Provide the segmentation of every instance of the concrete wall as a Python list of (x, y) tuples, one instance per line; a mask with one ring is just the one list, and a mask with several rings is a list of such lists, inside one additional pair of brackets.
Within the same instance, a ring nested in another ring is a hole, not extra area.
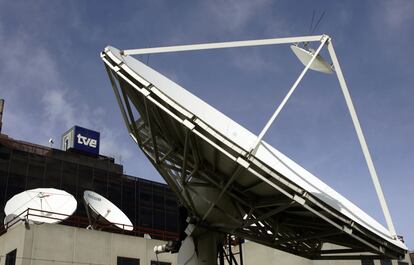
[[(278, 265), (361, 265), (361, 260), (310, 260), (306, 259), (284, 252), (252, 242), (247, 242), (243, 244), (244, 265), (257, 265), (261, 264)], [(406, 262), (410, 265), (412, 265), (408, 253), (403, 261)], [(375, 259), (374, 264), (376, 265), (380, 265), (380, 261)], [(394, 260), (393, 259), (392, 264), (394, 265), (398, 265), (398, 261)], [(235, 248), (233, 252), (239, 252)], [(327, 247), (331, 248), (332, 246)]]
[[(312, 261), (301, 257), (297, 256), (281, 251), (252, 242), (249, 241), (242, 244), (243, 249), (244, 265), (260, 265), (264, 264), (275, 265), (312, 265)], [(237, 249), (233, 251), (237, 254)]]
[[(4, 265), (5, 263), (5, 258), (6, 254), (14, 250), (15, 249), (17, 249), (17, 256), (21, 256), (23, 255), (25, 236), (26, 229), (25, 229), (24, 225), (19, 225), (15, 227), (14, 227), (10, 233), (8, 232), (1, 236), (0, 239), (0, 265)], [(16, 264), (17, 265), (21, 264), (21, 261), (17, 261)]]
[[(117, 265), (117, 256), (120, 256), (140, 259), (140, 265), (150, 265), (151, 260), (156, 260), (156, 256), (153, 252), (153, 246), (165, 243), (163, 241), (144, 239), (144, 238), (91, 230), (61, 225), (46, 224), (38, 225), (31, 225), (28, 231), (23, 224), (19, 224), (0, 237), (0, 265), (5, 265), (5, 255), (11, 251), (17, 248), (17, 256), (16, 265), (50, 265), (54, 264), (65, 265)], [(251, 242), (245, 242), (243, 246), (244, 265), (260, 265), (264, 264), (275, 265), (361, 265), (361, 261), (314, 261), (306, 259)], [(170, 262), (174, 265), (176, 265), (177, 256), (170, 254), (159, 254), (159, 261)], [(407, 254), (405, 262), (412, 265)], [(233, 252), (239, 252), (238, 247), (234, 247)], [(380, 261), (375, 261), (375, 265), (380, 265)], [(393, 265), (398, 265), (397, 261), (393, 261)]]
[[(139, 258), (141, 265), (150, 264), (151, 260), (157, 260), (153, 250), (154, 245), (164, 244), (164, 241), (144, 239), (140, 237), (136, 237), (99, 231), (95, 231), (61, 225), (44, 224), (40, 225), (31, 225), (30, 230), (26, 230), (22, 223), (0, 237), (0, 265), (5, 265), (5, 260), (4, 256), (9, 252), (17, 248), (17, 256), (16, 265), (50, 265), (54, 264), (67, 265), (87, 264), (96, 265), (116, 265), (118, 256), (134, 258)], [(158, 256), (159, 261), (170, 262), (174, 265), (176, 265), (176, 255), (166, 254), (162, 254)]]

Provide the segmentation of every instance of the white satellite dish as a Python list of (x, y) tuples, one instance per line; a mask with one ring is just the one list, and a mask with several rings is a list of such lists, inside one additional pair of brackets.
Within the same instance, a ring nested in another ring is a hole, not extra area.
[[(302, 48), (296, 45), (291, 45), (290, 47), (294, 53), (301, 62), (305, 66), (309, 63), (312, 58), (314, 54), (314, 52), (313, 51), (309, 49), (309, 50)], [(322, 56), (318, 54), (313, 62), (310, 66), (309, 68), (315, 71), (326, 73), (332, 73), (333, 71), (332, 66), (327, 63), (323, 58)]]
[(6, 216), (13, 215), (20, 216), (21, 219), (26, 219), (34, 222), (49, 223), (58, 223), (66, 219), (73, 214), (77, 207), (76, 199), (70, 194), (62, 190), (50, 188), (36, 188), (38, 189), (29, 190), (22, 192), (12, 197), (6, 204), (4, 211)]
[(4, 223), (3, 221), (4, 226), (7, 230), (13, 227), (17, 224), (23, 221), (22, 220), (19, 216), (18, 216), (14, 214), (9, 214), (11, 215), (7, 215), (4, 219)]
[[(216, 255), (210, 255), (217, 250), (217, 239), (222, 240), (224, 234), (230, 234), (310, 259), (359, 259), (368, 253), (368, 258), (398, 259), (404, 257), (407, 247), (397, 237), (379, 185), (375, 186), (390, 230), (386, 228), (336, 191), (285, 155), (262, 140), (264, 135), (308, 70), (336, 73), (355, 127), (370, 173), (375, 171), (333, 47), (332, 40), (328, 35), (310, 36), (160, 47), (121, 51), (109, 45), (101, 54), (125, 123), (135, 142), (167, 182), (189, 214), (190, 225), (201, 225), (194, 229), (207, 229), (208, 233), (185, 232), (198, 241), (198, 254), (213, 264), (217, 261)], [(260, 134), (255, 135), (179, 85), (130, 55), (280, 44), (304, 43), (302, 42), (320, 42), (319, 47), (315, 52), (297, 47), (291, 48), (305, 66), (288, 93)], [(317, 55), (326, 45), (334, 68)], [(338, 244), (338, 249), (323, 250), (324, 244)], [(370, 174), (375, 184), (379, 182), (375, 174)], [(199, 244), (207, 241), (213, 244)]]
[(89, 218), (91, 217), (89, 213), (90, 213), (88, 208), (90, 208), (96, 217), (95, 222), (92, 223), (90, 219), (90, 227), (94, 228), (95, 224), (98, 219), (102, 218), (119, 228), (124, 230), (133, 231), (133, 224), (125, 214), (115, 205), (110, 201), (96, 192), (85, 190), (84, 193), (84, 201), (87, 207), (86, 208)]

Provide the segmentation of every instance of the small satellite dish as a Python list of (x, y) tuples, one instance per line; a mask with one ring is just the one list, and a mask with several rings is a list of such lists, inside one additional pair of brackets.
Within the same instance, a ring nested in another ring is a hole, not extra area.
[(40, 188), (36, 189), (24, 191), (12, 197), (6, 204), (4, 211), (6, 216), (13, 215), (20, 216), (21, 219), (26, 219), (34, 222), (47, 223), (58, 223), (66, 219), (73, 214), (77, 207), (76, 199), (70, 194), (62, 190), (50, 188)]
[[(125, 214), (115, 205), (110, 201), (96, 192), (85, 190), (84, 193), (84, 200), (90, 223), (90, 228), (94, 229), (97, 223), (101, 218), (121, 229), (131, 231), (133, 230), (133, 224)], [(91, 211), (90, 213), (89, 208), (91, 209), (94, 216), (91, 216)], [(94, 222), (90, 219), (93, 217), (95, 218)]]
[[(306, 49), (302, 48), (297, 45), (290, 45), (291, 48), (294, 53), (301, 62), (302, 64), (306, 66), (310, 61), (314, 54), (312, 50), (310, 49)], [(318, 54), (313, 62), (310, 66), (309, 68), (315, 71), (317, 71), (325, 73), (332, 73), (333, 71), (332, 66), (328, 63), (325, 60), (320, 54)]]
[(21, 218), (14, 214), (9, 214), (11, 215), (7, 215), (4, 219), (4, 223), (3, 221), (4, 226), (7, 230), (13, 227), (17, 224), (21, 222), (22, 222)]

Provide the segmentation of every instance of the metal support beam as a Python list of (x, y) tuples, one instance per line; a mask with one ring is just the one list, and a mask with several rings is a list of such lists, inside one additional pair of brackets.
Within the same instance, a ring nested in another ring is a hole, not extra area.
[(109, 69), (109, 66), (104, 63), (109, 79), (115, 95), (124, 121), (129, 133), (131, 133), (131, 127), (125, 111), (125, 108), (122, 102), (117, 85), (117, 84), (112, 73), (111, 69)]
[(147, 118), (148, 126), (149, 124), (150, 135), (151, 137), (154, 150), (155, 163), (158, 164), (159, 164), (159, 156), (157, 144), (156, 137), (154, 133), (153, 126), (151, 120), (149, 109), (147, 101), (147, 98), (144, 98), (145, 110)]
[(268, 130), (285, 105), (290, 97), (293, 93), (304, 76), (314, 61), (328, 39), (329, 41), (329, 37), (325, 35), (324, 34), (321, 38), (321, 43), (309, 62), (303, 70), (297, 79), (292, 86), (287, 94), (273, 114), (272, 116), (260, 133), (255, 143), (252, 148), (251, 154), (255, 154), (265, 134)]
[(281, 212), (291, 207), (295, 202), (296, 201), (291, 201), (290, 203), (280, 206), (256, 218), (253, 218), (247, 221), (243, 226), (243, 227), (247, 227), (254, 223), (258, 223), (258, 222), (268, 218)]
[(121, 86), (120, 86), (123, 97), (130, 123), (130, 128), (131, 126), (134, 135), (139, 143), (141, 141), (140, 137), (138, 133), (138, 129), (137, 129), (134, 116), (129, 102), (129, 99), (124, 88)]
[(344, 77), (336, 55), (333, 46), (331, 39), (328, 43), (328, 50), (332, 60), (339, 82), (342, 91), (350, 114), (355, 128), (362, 151), (364, 156), (372, 179), (378, 198), (380, 202), (383, 213), (385, 217), (388, 228), (391, 234), (396, 238), (396, 231), (388, 208), (379, 180), (378, 176), (367, 145), (357, 114), (355, 109)]
[(212, 204), (206, 212), (203, 217), (202, 220), (204, 220), (207, 218), (211, 211), (215, 206), (221, 199), (224, 194), (227, 190), (228, 188), (239, 175), (242, 172), (243, 168), (243, 167), (238, 164), (237, 163), (236, 169), (224, 187), (222, 187), (222, 189), (220, 193), (214, 203), (212, 203)]
[(134, 49), (130, 49), (122, 51), (122, 55), (126, 56), (129, 55), (133, 55), (150, 54), (159, 53), (178, 52), (185, 51), (204, 50), (211, 49), (234, 48), (238, 47), (259, 46), (268, 45), (285, 44), (303, 42), (307, 42), (320, 41), (323, 35), (317, 35), (315, 36), (296, 37), (286, 38), (279, 38), (265, 39), (253, 40), (241, 41), (223, 42), (215, 43), (199, 44), (185, 45), (171, 46), (150, 48)]
[(274, 243), (279, 244), (283, 244), (288, 242), (297, 241), (304, 241), (312, 239), (318, 239), (333, 236), (344, 233), (342, 231), (334, 230), (326, 232), (323, 233), (304, 236), (299, 236), (294, 238), (290, 238), (283, 240), (279, 240), (276, 242)]

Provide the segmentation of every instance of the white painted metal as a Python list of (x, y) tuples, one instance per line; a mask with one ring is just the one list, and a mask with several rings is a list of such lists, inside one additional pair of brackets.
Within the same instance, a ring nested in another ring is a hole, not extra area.
[(19, 215), (26, 211), (30, 214), (26, 217), (26, 213), (20, 218), (27, 218), (27, 219), (35, 222), (50, 223), (58, 223), (66, 219), (73, 214), (77, 207), (76, 199), (70, 194), (65, 191), (51, 188), (37, 188), (39, 189), (28, 190), (14, 196), (7, 202), (4, 210), (6, 215)]
[(177, 255), (177, 264), (194, 265), (195, 265), (199, 264), (195, 248), (194, 242), (191, 236), (187, 236), (182, 242), (182, 244), (179, 251)]
[[(174, 82), (130, 56), (123, 56), (120, 51), (112, 47), (107, 47), (105, 51), (110, 58), (115, 61), (122, 61), (138, 75), (146, 80), (182, 109), (183, 109), (197, 117), (196, 122), (198, 123), (202, 122), (221, 134), (224, 138), (229, 140), (234, 143), (235, 148), (242, 148), (242, 152), (248, 153), (258, 137), (246, 129)], [(256, 152), (255, 157), (291, 181), (336, 210), (372, 232), (393, 244), (401, 248), (406, 249), (405, 245), (394, 237), (390, 232), (379, 223), (351, 202), (338, 193), (312, 174), (271, 146), (262, 141), (259, 145)]]
[(292, 86), (288, 93), (275, 111), (270, 119), (260, 133), (255, 144), (253, 145), (252, 150), (252, 154), (255, 154), (256, 151), (265, 134), (273, 123), (276, 118), (279, 114), (298, 85), (306, 73), (313, 63), (326, 42), (328, 38), (327, 36), (323, 36), (320, 44), (316, 52), (314, 53), (309, 61), (297, 79)]
[[(291, 45), (290, 47), (294, 53), (302, 63), (302, 64), (306, 66), (313, 57), (314, 53), (313, 51), (304, 49), (296, 45)], [(328, 73), (328, 74), (333, 72), (332, 67), (324, 60), (320, 54), (318, 54), (315, 59), (313, 63), (308, 67), (312, 70), (317, 71), (324, 73)]]
[(119, 228), (130, 231), (134, 230), (133, 229), (133, 224), (125, 214), (115, 205), (107, 199), (99, 194), (93, 191), (85, 190), (84, 193), (84, 199), (88, 207), (97, 215), (103, 218), (109, 222), (113, 224)]
[(368, 148), (361, 126), (348, 89), (343, 75), (336, 55), (333, 46), (331, 39), (328, 44), (328, 50), (332, 60), (340, 85), (342, 91), (350, 114), (355, 128), (356, 133), (368, 167), (375, 189), (380, 202), (383, 213), (385, 217), (388, 228), (394, 238), (398, 237), (397, 236), (396, 231), (386, 202), (379, 180), (377, 173)]
[(323, 35), (317, 35), (315, 36), (294, 37), (288, 38), (278, 38), (268, 39), (252, 40), (242, 41), (224, 42), (214, 43), (200, 44), (184, 45), (161, 47), (151, 48), (135, 49), (131, 49), (122, 51), (122, 55), (126, 56), (129, 55), (133, 55), (148, 54), (159, 53), (178, 52), (182, 51), (205, 50), (210, 49), (233, 48), (237, 47), (260, 46), (266, 45), (285, 44), (301, 42), (305, 42), (320, 41)]
[[(266, 45), (271, 45), (287, 43), (308, 42), (316, 41), (320, 40), (322, 42), (317, 51), (313, 53), (303, 49), (295, 45), (290, 46), (292, 50), (302, 63), (306, 66), (282, 102), (276, 110), (271, 118), (260, 133), (257, 140), (254, 144), (252, 150), (253, 155), (257, 150), (257, 148), (263, 137), (280, 112), (308, 69), (328, 73), (332, 73), (332, 68), (320, 57), (319, 53), (325, 42), (328, 40), (328, 49), (335, 68), (340, 66), (331, 43), (331, 38), (322, 34), (321, 36), (298, 37), (290, 38), (281, 38), (258, 40), (213, 43), (175, 46), (128, 50), (123, 51), (123, 55), (159, 53), (198, 50), (225, 48)], [(342, 73), (339, 67), (337, 75), (347, 105), (362, 149), (370, 174), (386, 220), (389, 231), (396, 237), (396, 233), (388, 207), (373, 162), (354, 107)]]

